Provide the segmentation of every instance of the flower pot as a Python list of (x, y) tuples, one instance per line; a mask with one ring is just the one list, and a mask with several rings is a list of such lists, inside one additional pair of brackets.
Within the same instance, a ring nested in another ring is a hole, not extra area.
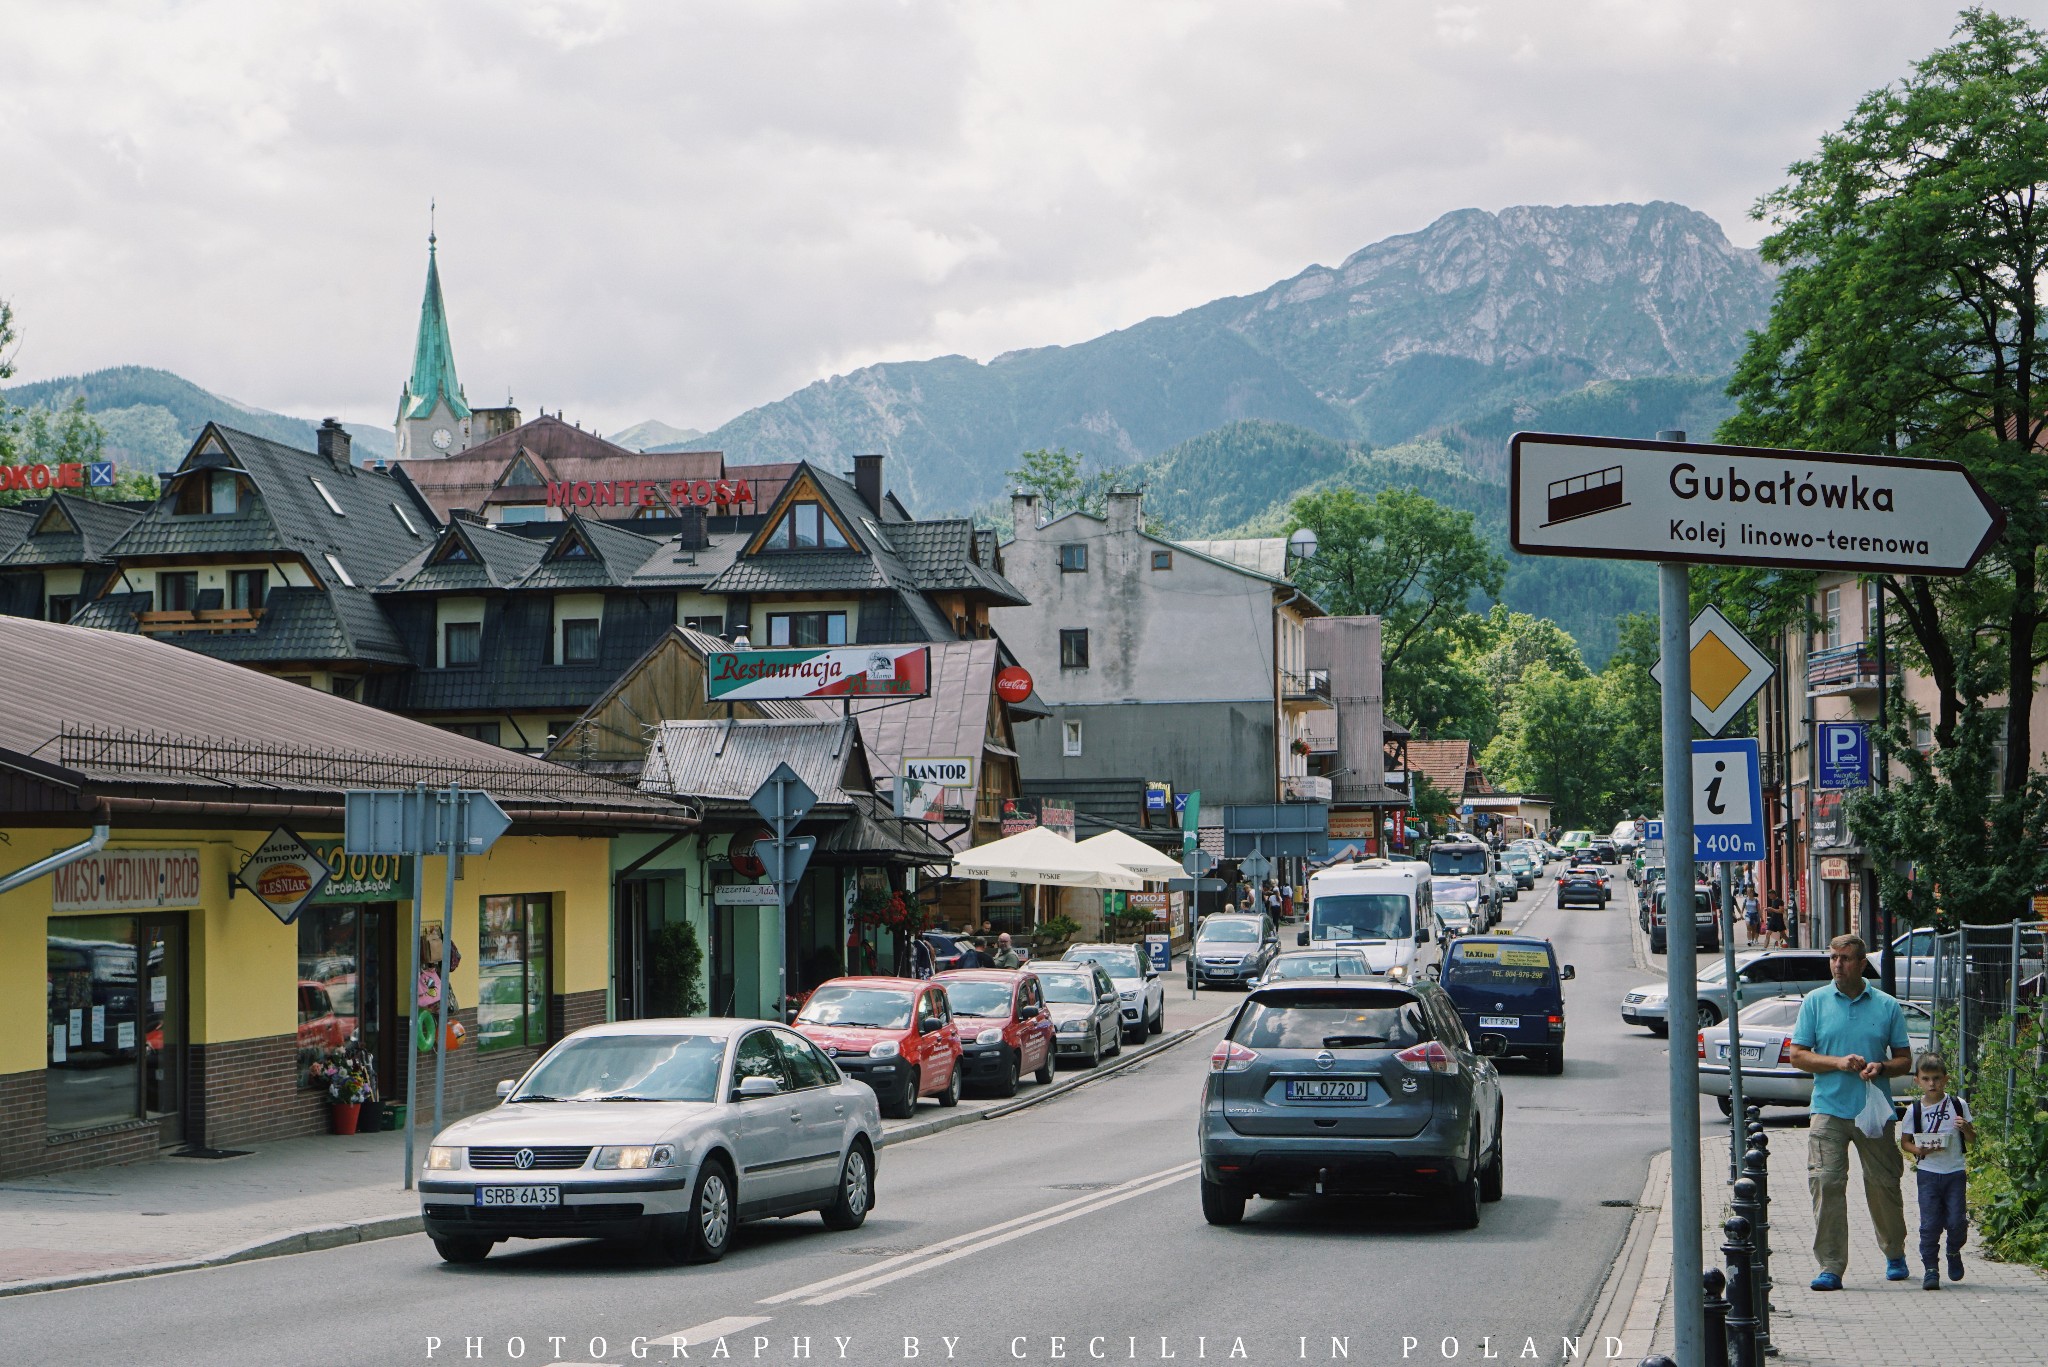
[(330, 1112), (331, 1132), (336, 1135), (351, 1136), (356, 1134), (361, 1110), (361, 1103), (336, 1102), (331, 1105)]

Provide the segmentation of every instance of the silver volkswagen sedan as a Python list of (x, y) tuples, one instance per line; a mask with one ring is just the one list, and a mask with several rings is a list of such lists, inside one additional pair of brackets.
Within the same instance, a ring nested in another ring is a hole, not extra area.
[(619, 1022), (586, 1028), (557, 1043), (521, 1080), (499, 1083), (500, 1105), (442, 1130), (427, 1151), (419, 1185), (424, 1226), (444, 1261), (476, 1263), (504, 1238), (621, 1238), (645, 1242), (672, 1260), (709, 1262), (722, 1257), (738, 1222), (816, 1210), (832, 1230), (856, 1229), (872, 1207), (881, 1122), (873, 1089), (845, 1078), (825, 1054), (792, 1030), (754, 1020), (697, 1018)]

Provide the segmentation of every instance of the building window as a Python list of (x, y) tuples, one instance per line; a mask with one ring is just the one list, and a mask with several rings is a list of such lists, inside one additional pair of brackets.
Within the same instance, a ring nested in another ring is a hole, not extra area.
[(1924, 712), (1916, 710), (1913, 715), (1912, 724), (1913, 746), (1924, 754), (1932, 751), (1934, 743), (1932, 734), (1930, 717)]
[(1059, 632), (1061, 669), (1085, 669), (1089, 667), (1089, 634), (1087, 629), (1064, 629)]
[(544, 894), (482, 897), (477, 1017), (479, 1052), (547, 1044), (547, 1010), (551, 949), (551, 897)]
[(1820, 615), (1821, 623), (1818, 635), (1820, 649), (1830, 649), (1838, 647), (1842, 644), (1841, 592), (1839, 587), (1824, 590)]
[(1067, 720), (1062, 722), (1062, 754), (1067, 757), (1077, 757), (1082, 755), (1083, 723), (1079, 720)]
[(1063, 572), (1085, 572), (1087, 568), (1087, 546), (1081, 542), (1060, 545), (1060, 567)]
[(501, 724), (495, 721), (482, 722), (463, 722), (435, 723), (436, 728), (450, 733), (496, 746), (500, 744)]
[(763, 549), (798, 550), (823, 549), (847, 549), (849, 544), (844, 533), (816, 501), (800, 501), (791, 505), (790, 510), (763, 543)]
[(473, 668), (480, 665), (481, 622), (452, 622), (444, 625), (444, 650), (443, 667), (448, 668)]
[(77, 595), (50, 595), (47, 600), (46, 620), (60, 624), (70, 622), (76, 610)]
[(1151, 554), (1151, 568), (1156, 571), (1171, 570), (1173, 558), (1171, 550), (1153, 550)]
[[(327, 1051), (349, 1044), (351, 1035), (373, 1061), (385, 1058), (389, 1032), (396, 1019), (391, 997), (398, 970), (390, 953), (391, 910), (382, 907), (315, 902), (302, 910), (295, 923), (297, 935), (298, 1053), (301, 1086), (316, 1086), (310, 1067)], [(355, 856), (350, 861), (374, 878), (391, 876), (399, 866), (399, 858)], [(388, 1096), (394, 1079), (378, 1078), (380, 1095)]]
[(332, 552), (328, 552), (323, 554), (327, 563), (341, 586), (355, 587), (355, 582), (341, 562)]
[(564, 718), (551, 721), (547, 723), (547, 744), (551, 746), (567, 735), (575, 723), (573, 718)]
[(157, 575), (157, 593), (156, 610), (166, 612), (193, 612), (196, 606), (198, 576), (196, 572), (162, 572)]
[(683, 620), (683, 624), (686, 629), (722, 638), (725, 631), (725, 619), (721, 616), (686, 616)]
[(332, 676), (331, 681), (331, 691), (336, 697), (351, 701), (360, 701), (362, 679), (345, 676)]
[(566, 619), (562, 624), (562, 661), (565, 665), (594, 664), (598, 661), (599, 630), (599, 618)]
[(67, 1133), (177, 1111), (184, 1044), (184, 954), (181, 922), (156, 916), (51, 917), (47, 922), (46, 1128), (53, 1133)]
[(768, 614), (769, 646), (813, 646), (842, 645), (847, 642), (847, 614), (843, 612), (811, 612), (807, 613)]
[(257, 611), (262, 609), (267, 592), (267, 570), (231, 570), (229, 577), (229, 606), (236, 610)]

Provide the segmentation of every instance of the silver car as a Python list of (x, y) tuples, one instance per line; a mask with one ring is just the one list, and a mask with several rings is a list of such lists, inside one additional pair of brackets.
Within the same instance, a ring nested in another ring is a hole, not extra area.
[[(1743, 1004), (1784, 996), (1800, 997), (1831, 980), (1828, 958), (1825, 950), (1746, 951), (1735, 956)], [(1634, 988), (1624, 995), (1620, 1013), (1627, 1024), (1646, 1026), (1655, 1036), (1664, 1037), (1670, 1029), (1666, 985), (1659, 981)], [(1697, 1000), (1696, 1029), (1712, 1026), (1727, 1018), (1730, 1001), (1721, 957), (1700, 965), (1695, 988)], [(1864, 977), (1874, 981), (1878, 976), (1874, 965), (1866, 964)]]
[(831, 1230), (857, 1229), (872, 1208), (881, 1123), (874, 1090), (844, 1077), (824, 1053), (792, 1030), (754, 1020), (709, 1018), (617, 1022), (579, 1030), (548, 1051), (518, 1082), (500, 1082), (498, 1107), (448, 1127), (431, 1141), (418, 1187), (425, 1228), (444, 1261), (474, 1264), (505, 1238), (625, 1238), (650, 1244), (675, 1261), (714, 1261), (724, 1255), (737, 1222), (817, 1210)]
[(1058, 963), (1027, 969), (1039, 978), (1048, 1012), (1055, 1024), (1055, 1058), (1083, 1058), (1092, 1069), (1105, 1057), (1121, 1053), (1123, 1029), (1119, 991), (1103, 967), (1095, 963)]
[[(1739, 1017), (1744, 1099), (1746, 1104), (1803, 1107), (1810, 1105), (1814, 1076), (1791, 1065), (1787, 1059), (1792, 1032), (1803, 1003), (1803, 996), (1779, 996), (1744, 1007)], [(1698, 1086), (1702, 1094), (1715, 1096), (1723, 1116), (1731, 1114), (1729, 1063), (1730, 1032), (1725, 1022), (1698, 1032)], [(1901, 1002), (1913, 1057), (1917, 1058), (1930, 1047), (1933, 1021), (1929, 1013), (1916, 1003)], [(1918, 1089), (1913, 1073), (1890, 1077), (1888, 1086), (1896, 1102), (1910, 1101)]]

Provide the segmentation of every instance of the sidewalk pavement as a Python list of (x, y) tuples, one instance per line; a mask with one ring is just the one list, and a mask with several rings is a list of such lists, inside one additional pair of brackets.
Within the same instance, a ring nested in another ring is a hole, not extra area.
[[(1772, 1311), (1769, 1331), (1782, 1367), (1867, 1367), (1876, 1363), (1923, 1362), (1946, 1367), (2039, 1367), (2048, 1353), (2048, 1275), (2027, 1266), (1990, 1262), (1976, 1248), (1975, 1230), (1965, 1251), (1966, 1279), (1930, 1294), (1920, 1288), (1916, 1186), (1909, 1167), (1904, 1184), (1909, 1280), (1889, 1283), (1857, 1175), (1852, 1174), (1848, 1196), (1851, 1252), (1844, 1291), (1827, 1293), (1807, 1289), (1816, 1268), (1811, 1252), (1814, 1224), (1806, 1183), (1806, 1130), (1774, 1126), (1770, 1129)], [(1647, 1352), (1672, 1352), (1673, 1311), (1669, 1274), (1671, 1237), (1667, 1164), (1662, 1164), (1655, 1239), (1627, 1317), (1620, 1362), (1634, 1362)], [(1720, 1223), (1729, 1215), (1728, 1190), (1717, 1175), (1727, 1172), (1726, 1137), (1704, 1140), (1702, 1158), (1707, 1185), (1704, 1206), (1711, 1227), (1704, 1232), (1705, 1267), (1723, 1267)]]
[[(403, 1133), (383, 1132), (346, 1137), (320, 1136), (257, 1145), (245, 1155), (224, 1159), (162, 1157), (151, 1162), (0, 1181), (0, 1296), (287, 1254), (419, 1232), (418, 1197), (403, 1187)], [(910, 1119), (884, 1122), (884, 1143), (899, 1144), (963, 1124), (996, 1118), (1115, 1074), (1217, 1022), (1240, 1002), (1241, 994), (1206, 991), (1190, 1002), (1183, 975), (1167, 975), (1165, 1032), (1092, 1070), (1064, 1068), (1047, 1088), (1028, 1082), (1015, 1099), (967, 1099), (949, 1111), (926, 1099)], [(424, 1123), (416, 1134), (416, 1153), (422, 1153), (430, 1133)]]

